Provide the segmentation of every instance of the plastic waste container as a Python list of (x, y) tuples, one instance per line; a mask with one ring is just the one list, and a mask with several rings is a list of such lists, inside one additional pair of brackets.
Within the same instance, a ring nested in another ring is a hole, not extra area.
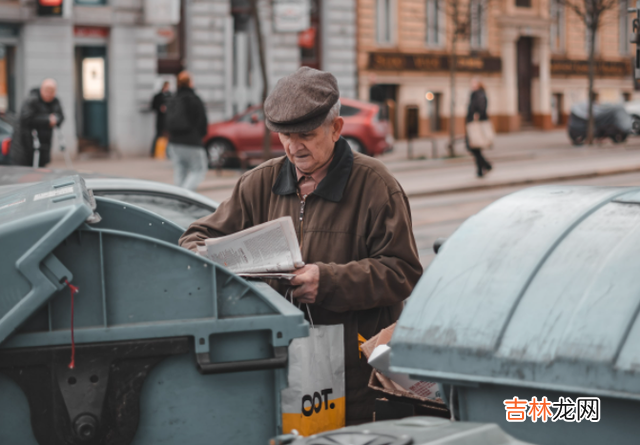
[[(450, 405), (462, 420), (498, 423), (506, 432), (520, 439), (547, 444), (568, 444), (637, 443), (640, 429), (640, 324), (638, 317), (640, 306), (640, 188), (545, 186), (525, 190), (499, 200), (465, 222), (444, 244), (412, 294), (392, 337), (391, 369), (447, 384)], [(544, 396), (549, 403), (547, 417), (542, 418)]]
[[(293, 338), (309, 335), (302, 313), (266, 285), (247, 282), (215, 264), (176, 245), (182, 229), (152, 213), (119, 201), (92, 197), (79, 176), (34, 185), (0, 198), (0, 418), (0, 444), (118, 444), (261, 444), (280, 432), (280, 392), (286, 385), (287, 346)], [(75, 366), (70, 370), (72, 314), (75, 328)], [(79, 288), (72, 305), (69, 282)]]
[(359, 444), (382, 445), (471, 445), (527, 445), (527, 443), (513, 438), (507, 434), (494, 424), (483, 424), (468, 422), (453, 422), (449, 420), (433, 417), (412, 417), (400, 420), (379, 422), (344, 428), (310, 437), (295, 439), (291, 436), (282, 436), (271, 441), (269, 445), (350, 445)]

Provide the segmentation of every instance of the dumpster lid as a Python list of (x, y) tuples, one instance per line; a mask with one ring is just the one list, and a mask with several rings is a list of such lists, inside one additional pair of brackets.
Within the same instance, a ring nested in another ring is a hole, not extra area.
[(640, 188), (613, 188), (545, 186), (528, 189), (499, 200), (465, 222), (445, 244), (414, 290), (400, 318), (392, 339), (392, 370), (443, 381), (510, 385), (627, 398), (640, 399), (640, 281), (637, 277), (640, 266)]
[(0, 298), (0, 343), (4, 341), (12, 332), (55, 293), (66, 285), (65, 280), (72, 280), (72, 275), (56, 257), (51, 253), (68, 235), (85, 222), (99, 222), (99, 216), (94, 213), (96, 203), (91, 192), (87, 189), (82, 178), (76, 175), (37, 184), (0, 195), (0, 243), (2, 250), (0, 257), (0, 273), (2, 277), (2, 298)]

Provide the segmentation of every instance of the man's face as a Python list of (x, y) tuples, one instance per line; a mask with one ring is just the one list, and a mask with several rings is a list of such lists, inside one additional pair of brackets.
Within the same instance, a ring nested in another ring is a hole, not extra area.
[(56, 85), (52, 83), (46, 82), (44, 82), (41, 86), (40, 91), (40, 95), (43, 101), (48, 103), (52, 101), (55, 97), (56, 93)]
[(335, 143), (339, 139), (344, 122), (341, 117), (337, 117), (331, 125), (323, 125), (311, 131), (304, 133), (279, 133), (279, 137), (288, 158), (302, 173), (311, 174), (326, 163), (332, 156)]

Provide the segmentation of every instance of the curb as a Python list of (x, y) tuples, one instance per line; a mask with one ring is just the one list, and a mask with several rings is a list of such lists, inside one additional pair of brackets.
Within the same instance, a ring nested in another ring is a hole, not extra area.
[(424, 191), (418, 191), (406, 194), (408, 198), (424, 197), (454, 193), (494, 189), (515, 186), (526, 185), (545, 184), (551, 182), (559, 182), (580, 179), (585, 179), (603, 176), (613, 176), (621, 174), (640, 172), (640, 165), (630, 167), (606, 170), (600, 170), (567, 175), (535, 178), (531, 178), (519, 180), (507, 181), (498, 183), (482, 184), (471, 186), (464, 186), (438, 190)]

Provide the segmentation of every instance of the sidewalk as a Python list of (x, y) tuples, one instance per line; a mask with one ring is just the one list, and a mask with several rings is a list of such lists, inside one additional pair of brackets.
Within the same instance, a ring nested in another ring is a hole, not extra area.
[[(430, 144), (425, 140), (413, 141), (414, 160), (407, 160), (407, 142), (398, 141), (393, 152), (379, 157), (394, 174), (409, 196), (413, 197), (507, 186), (553, 182), (570, 179), (576, 179), (640, 171), (640, 138), (630, 138), (625, 144), (617, 145), (607, 142), (600, 146), (586, 147), (572, 147), (564, 131), (547, 132), (527, 132), (498, 135), (494, 149), (485, 151), (485, 156), (495, 165), (493, 170), (486, 178), (476, 178), (473, 161), (461, 144), (457, 145), (455, 158), (428, 159), (431, 153)], [(78, 160), (73, 162), (73, 168), (81, 172), (96, 172), (109, 175), (138, 178), (168, 183), (173, 183), (173, 173), (170, 161), (145, 158)], [(232, 189), (242, 172), (235, 170), (210, 170), (197, 191), (220, 201), (230, 195)], [(445, 153), (446, 139), (438, 139), (440, 155)], [(65, 168), (64, 161), (58, 160), (51, 164), (51, 168)]]

